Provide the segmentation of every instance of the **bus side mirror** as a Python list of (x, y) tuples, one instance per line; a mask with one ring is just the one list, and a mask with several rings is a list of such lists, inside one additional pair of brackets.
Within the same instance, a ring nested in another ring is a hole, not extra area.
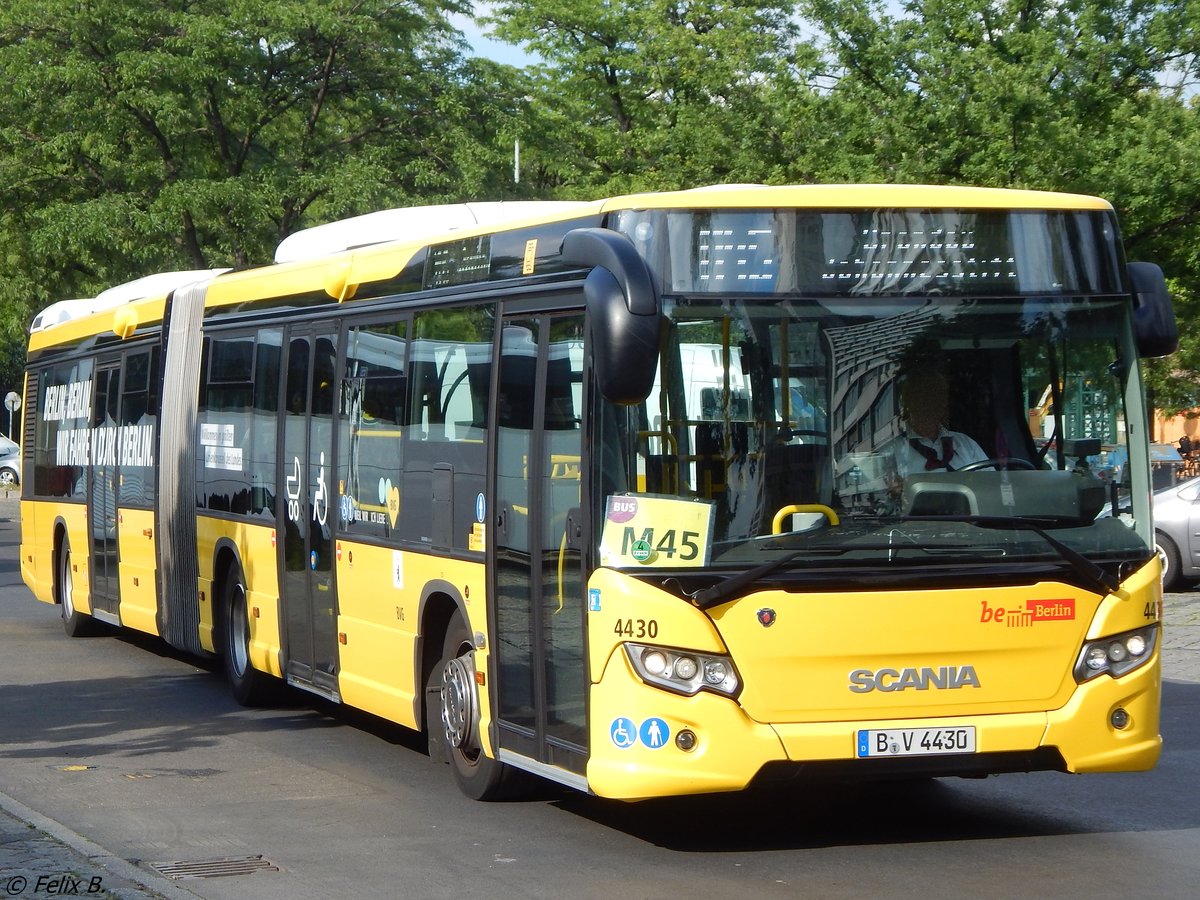
[(613, 403), (628, 405), (643, 401), (652, 389), (657, 368), (662, 321), (659, 299), (649, 271), (630, 240), (620, 233), (600, 228), (579, 228), (566, 233), (561, 254), (564, 263), (591, 268), (583, 286), (590, 324), (592, 366), (600, 392)]
[(1161, 269), (1155, 264), (1143, 262), (1130, 262), (1128, 267), (1133, 299), (1133, 322), (1139, 358), (1149, 358), (1166, 356), (1177, 351), (1179, 343), (1179, 333), (1173, 307)]

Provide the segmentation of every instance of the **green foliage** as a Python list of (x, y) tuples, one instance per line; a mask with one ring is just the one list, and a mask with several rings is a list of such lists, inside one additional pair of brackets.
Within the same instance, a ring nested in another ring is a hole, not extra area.
[[(1192, 0), (744, 0), (501, 0), (489, 8), (494, 36), (524, 45), (539, 61), (525, 70), (469, 58), (446, 16), (468, 6), (455, 0), (10, 0), (0, 7), (0, 67), (7, 81), (0, 103), (0, 346), (21, 345), (33, 310), (157, 270), (265, 263), (278, 240), (298, 227), (394, 205), (533, 197), (579, 198), (725, 182), (877, 181), (966, 183), (1086, 192), (1109, 197), (1119, 212), (1131, 256), (1157, 261), (1172, 278), (1184, 340), (1179, 355), (1147, 366), (1155, 394), (1168, 409), (1199, 403), (1200, 351), (1190, 336), (1200, 310), (1200, 110), (1194, 99), (1200, 68), (1200, 5)], [(521, 143), (520, 183), (512, 183), (512, 151)]]
[(1003, 186), (1093, 190), (1096, 146), (1120, 120), (1127, 105), (1155, 94), (1158, 78), (1177, 56), (1178, 45), (1162, 46), (1163, 27), (1177, 14), (1175, 4), (1124, 0), (1078, 0), (1068, 3), (997, 0), (935, 0), (905, 3), (898, 16), (884, 0), (801, 0), (801, 10), (827, 34), (826, 52), (829, 104), (841, 125), (835, 137), (858, 157), (871, 156), (886, 180), (956, 182)]
[(674, 2), (667, 0), (532, 2), (506, 0), (495, 5), (491, 21), (498, 36), (523, 43), (545, 63), (536, 68), (530, 120), (535, 129), (530, 156), (531, 175), (540, 185), (561, 195), (579, 196), (686, 187), (708, 183), (766, 179), (780, 152), (782, 105), (763, 102), (768, 95), (784, 92), (802, 58), (814, 63), (815, 55), (798, 42), (790, 3), (765, 0)]
[(423, 0), (400, 5), (384, 0), (117, 0), (9, 0), (0, 10), (0, 67), (8, 82), (0, 100), (0, 226), (5, 248), (0, 306), (24, 313), (66, 296), (89, 296), (108, 285), (157, 270), (246, 265), (268, 261), (276, 241), (300, 225), (410, 201), (464, 197), (474, 186), (457, 171), (484, 132), (462, 94), (473, 89), (474, 71), (462, 60), (459, 37), (446, 21), (459, 0)]

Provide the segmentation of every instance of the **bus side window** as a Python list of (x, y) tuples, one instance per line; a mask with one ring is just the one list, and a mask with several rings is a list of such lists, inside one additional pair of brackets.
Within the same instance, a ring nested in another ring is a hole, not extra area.
[(86, 436), (89, 424), (90, 405), (84, 399), (92, 390), (94, 366), (91, 357), (53, 366), (40, 370), (38, 388), (40, 400), (36, 408), (41, 411), (36, 421), (34, 440), (34, 494), (45, 497), (79, 497), (87, 494), (89, 467)]
[(198, 504), (203, 508), (241, 515), (252, 515), (260, 512), (264, 493), (260, 486), (256, 492), (254, 484), (257, 461), (263, 451), (256, 452), (264, 437), (264, 430), (270, 434), (270, 456), (274, 455), (274, 418), (262, 423), (256, 413), (256, 380), (270, 380), (270, 374), (259, 373), (256, 361), (260, 340), (255, 333), (215, 336), (208, 339), (202, 372), (199, 436), (197, 451)]
[[(400, 531), (400, 522), (393, 523), (388, 508), (388, 496), (392, 489), (400, 490), (404, 431), (406, 427), (408, 328), (406, 320), (353, 326), (349, 331), (345, 364), (341, 386), (341, 414), (339, 427), (340, 493), (349, 500), (342, 507), (341, 527), (352, 534), (392, 538)], [(401, 503), (401, 520), (408, 513)]]
[(472, 536), (477, 530), (477, 498), (484, 494), (487, 455), (486, 416), (491, 381), (494, 310), (474, 309), (432, 310), (417, 317), (413, 331), (421, 337), (413, 341), (410, 387), (409, 425), (405, 436), (400, 537), (420, 543), (462, 550), (473, 549)]
[(281, 328), (263, 328), (257, 332), (254, 371), (253, 402), (247, 467), (251, 494), (249, 511), (252, 515), (275, 518), (275, 469), (283, 337)]

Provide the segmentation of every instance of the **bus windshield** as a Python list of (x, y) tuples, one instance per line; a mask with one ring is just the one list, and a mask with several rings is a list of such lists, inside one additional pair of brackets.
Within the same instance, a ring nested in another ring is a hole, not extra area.
[[(620, 458), (623, 469), (614, 483), (635, 495), (688, 499), (707, 507), (700, 557), (717, 567), (757, 565), (787, 555), (789, 571), (830, 571), (854, 566), (923, 567), (978, 563), (999, 570), (1042, 561), (1063, 567), (1061, 544), (1097, 562), (1144, 561), (1150, 553), (1147, 524), (1111, 514), (1126, 491), (1147, 489), (1128, 462), (1127, 426), (1143, 417), (1125, 296), (1049, 295), (993, 298), (954, 296), (873, 298), (867, 306), (840, 299), (696, 295), (667, 299), (668, 322), (657, 380), (644, 405), (611, 408), (600, 418), (605, 466)], [(616, 555), (616, 565), (670, 567), (681, 560), (666, 551), (632, 564)]]

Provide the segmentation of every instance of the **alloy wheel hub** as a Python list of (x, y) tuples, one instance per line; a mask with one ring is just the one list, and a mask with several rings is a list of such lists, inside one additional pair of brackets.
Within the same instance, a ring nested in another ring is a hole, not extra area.
[(450, 660), (443, 669), (441, 699), (441, 717), (449, 745), (459, 749), (470, 746), (472, 737), (476, 732), (478, 719), (473, 680), (473, 653)]

